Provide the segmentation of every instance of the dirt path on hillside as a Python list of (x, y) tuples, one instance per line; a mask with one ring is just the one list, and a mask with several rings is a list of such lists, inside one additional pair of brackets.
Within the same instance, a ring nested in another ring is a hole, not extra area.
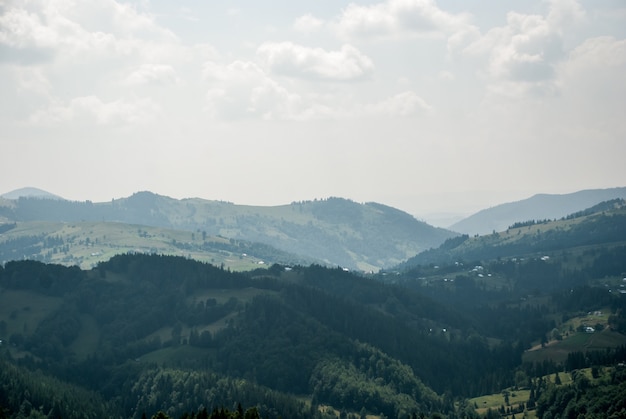
[(541, 343), (534, 346), (527, 350), (525, 351), (528, 352), (535, 351), (552, 345), (560, 341), (557, 340), (551, 340), (542, 347)]

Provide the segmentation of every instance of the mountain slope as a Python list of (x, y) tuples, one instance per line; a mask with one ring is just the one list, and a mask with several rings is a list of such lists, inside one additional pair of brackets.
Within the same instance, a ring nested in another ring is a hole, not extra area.
[(509, 228), (503, 231), (481, 236), (470, 237), (466, 235), (450, 239), (437, 248), (423, 252), (411, 258), (401, 265), (401, 269), (409, 268), (419, 265), (450, 263), (457, 261), (475, 261), (508, 257), (540, 256), (545, 253), (586, 246), (615, 244), (626, 242), (626, 201), (618, 199), (601, 203), (595, 206), (555, 221), (534, 221), (515, 223)]
[(118, 254), (133, 253), (141, 253), (183, 256), (197, 260), (207, 262), (237, 271), (253, 269), (261, 265), (277, 263), (288, 264), (308, 264), (319, 261), (285, 252), (264, 244), (207, 235), (205, 233), (148, 226), (110, 222), (76, 222), (70, 223), (38, 221), (21, 222), (0, 224), (0, 263), (18, 259), (27, 259), (79, 267), (87, 269)]
[[(162, 374), (165, 368), (177, 368), (181, 373), (218, 374), (236, 384), (254, 383), (276, 391), (309, 398), (312, 403), (324, 403), (355, 411), (379, 412), (388, 417), (407, 417), (410, 413), (453, 410), (437, 393), (450, 389), (468, 394), (477, 390), (467, 383), (480, 381), (482, 376), (518, 362), (519, 351), (507, 344), (491, 349), (479, 341), (465, 342), (457, 328), (466, 324), (466, 319), (416, 293), (357, 276), (349, 272), (317, 266), (235, 273), (185, 258), (138, 254), (117, 256), (89, 271), (31, 261), (11, 262), (0, 268), (0, 311), (11, 346), (7, 349), (14, 357), (30, 358), (34, 368), (58, 374), (97, 393), (106, 400), (119, 401), (125, 417), (140, 417), (142, 412), (154, 413), (158, 409), (173, 406), (175, 414), (224, 399), (224, 395), (205, 393), (218, 386), (194, 383), (188, 388), (168, 379), (143, 387), (145, 374)], [(456, 339), (427, 332), (443, 322), (455, 333)]]
[(626, 187), (617, 188), (584, 190), (569, 194), (558, 195), (552, 194), (538, 194), (524, 200), (498, 205), (491, 208), (485, 209), (450, 226), (449, 229), (461, 233), (473, 235), (478, 234), (486, 234), (496, 231), (502, 231), (514, 223), (533, 220), (557, 219), (601, 202), (617, 198), (626, 199)]
[[(626, 207), (624, 201), (611, 201), (555, 222), (520, 223), (507, 232), (472, 238), (465, 236), (447, 241), (442, 247), (450, 253), (458, 249), (488, 250), (480, 266), (456, 264), (422, 266), (397, 275), (363, 276), (317, 265), (286, 267), (277, 265), (244, 273), (230, 271), (183, 257), (137, 254), (119, 255), (88, 270), (23, 260), (0, 264), (0, 337), (9, 343), (0, 346), (1, 394), (8, 394), (10, 402), (0, 396), (0, 404), (13, 418), (30, 400), (34, 409), (64, 417), (82, 417), (87, 406), (77, 404), (89, 397), (94, 409), (108, 409), (110, 417), (149, 417), (161, 409), (172, 417), (211, 406), (257, 406), (263, 417), (324, 418), (358, 414), (373, 417), (411, 417), (439, 412), (459, 418), (466, 407), (454, 400), (496, 392), (512, 386), (529, 386), (532, 378), (563, 370), (566, 353), (567, 369), (622, 363), (626, 329), (623, 273), (626, 269)], [(562, 340), (558, 359), (553, 352), (534, 353), (535, 365), (521, 362), (546, 339)], [(552, 249), (550, 257), (498, 258), (497, 250), (526, 251)], [(590, 336), (582, 327), (589, 323), (602, 332)], [(53, 388), (45, 399), (40, 397), (43, 387)], [(27, 368), (37, 372), (35, 386)], [(9, 362), (19, 365), (19, 371), (6, 367)], [(580, 351), (593, 350), (589, 357)]]
[(302, 202), (270, 207), (237, 205), (220, 201), (210, 201), (196, 198), (179, 200), (147, 192), (140, 192), (126, 198), (103, 203), (59, 201), (29, 198), (20, 198), (0, 207), (0, 215), (10, 222), (43, 221), (68, 222), (88, 221), (97, 222), (110, 221), (123, 223), (192, 231), (205, 234), (267, 244), (283, 251), (332, 264), (368, 271), (394, 265), (423, 250), (437, 245), (456, 234), (447, 230), (433, 227), (401, 211), (384, 205), (373, 203), (360, 204), (341, 198)]
[(62, 200), (63, 198), (57, 195), (51, 193), (44, 190), (32, 187), (26, 187), (11, 191), (7, 193), (0, 195), (0, 198), (15, 200), (21, 197), (46, 198), (44, 199), (55, 199)]

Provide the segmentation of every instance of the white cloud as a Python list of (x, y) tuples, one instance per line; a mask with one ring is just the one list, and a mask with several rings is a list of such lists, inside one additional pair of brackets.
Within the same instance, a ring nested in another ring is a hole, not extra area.
[(351, 45), (343, 45), (340, 50), (329, 51), (319, 48), (311, 48), (287, 42), (279, 43), (264, 43), (257, 50), (257, 55), (262, 63), (273, 73), (296, 77), (335, 81), (349, 81), (368, 77), (373, 71), (373, 63), (369, 58)]
[(469, 14), (452, 14), (441, 9), (431, 0), (387, 0), (386, 2), (363, 6), (352, 3), (345, 9), (336, 23), (336, 28), (340, 36), (350, 39), (355, 38), (396, 39), (419, 37), (446, 37), (451, 34), (461, 31), (465, 32), (471, 27)]
[(568, 56), (564, 40), (568, 30), (585, 19), (585, 12), (575, 0), (552, 0), (545, 16), (536, 14), (526, 14), (512, 11), (508, 13), (506, 26), (492, 28), (479, 38), (465, 47), (464, 53), (469, 56), (484, 57), (486, 61), (485, 74), (491, 91), (514, 97), (527, 94), (543, 94), (556, 92), (558, 83), (556, 79), (556, 66)]
[(29, 91), (44, 96), (49, 96), (53, 87), (49, 80), (41, 69), (36, 67), (24, 67), (26, 68), (17, 67), (18, 71), (14, 71), (16, 82), (16, 86), (23, 91)]
[(302, 101), (299, 96), (290, 92), (284, 87), (272, 79), (254, 62), (238, 61), (225, 65), (212, 61), (204, 64), (203, 75), (209, 86), (206, 96), (206, 110), (212, 117), (219, 118), (235, 119), (249, 117), (260, 117), (264, 119), (297, 119), (298, 111)]
[(507, 15), (507, 26), (493, 29), (467, 48), (467, 52), (488, 55), (488, 71), (490, 76), (501, 79), (524, 81), (542, 80), (552, 77), (553, 69), (552, 65), (555, 57), (560, 51), (559, 39), (555, 32), (551, 30), (546, 19), (537, 15), (526, 15), (512, 12)]
[(293, 24), (293, 27), (296, 31), (304, 33), (309, 33), (317, 31), (324, 27), (325, 23), (323, 20), (317, 18), (310, 14), (306, 14), (297, 18)]
[[(582, 75), (584, 72), (586, 76), (595, 76), (589, 77), (589, 81), (601, 81), (603, 69), (611, 75), (611, 79), (615, 81), (614, 76), (621, 75), (620, 80), (626, 79), (626, 73), (621, 71), (626, 67), (626, 39), (618, 40), (610, 36), (603, 36), (588, 39), (572, 51), (569, 57), (568, 71)], [(614, 87), (626, 87), (626, 85), (619, 83), (611, 83), (617, 85)]]
[(432, 111), (432, 107), (414, 92), (408, 91), (397, 94), (378, 103), (367, 105), (362, 109), (362, 116), (371, 116), (375, 117), (380, 116), (401, 117), (405, 117), (418, 114), (423, 114)]
[(252, 62), (235, 61), (227, 66), (213, 61), (205, 63), (203, 70), (204, 77), (209, 86), (206, 95), (206, 111), (214, 118), (234, 119), (256, 117), (268, 120), (344, 120), (363, 118), (392, 117), (403, 117), (428, 113), (432, 110), (431, 106), (414, 92), (409, 91), (398, 94), (377, 102), (361, 103), (352, 93), (333, 93), (319, 94), (310, 92), (296, 84), (284, 85), (275, 80), (259, 66)]
[(23, 9), (19, 9), (11, 8), (0, 16), (0, 44), (4, 50), (0, 61), (12, 61), (24, 63), (39, 62), (48, 60), (53, 53), (53, 49), (58, 43), (58, 37), (55, 30), (43, 24), (39, 15), (35, 14)]
[(168, 84), (175, 84), (179, 82), (179, 80), (174, 69), (170, 65), (158, 64), (142, 64), (124, 79), (124, 84), (131, 85), (159, 84), (163, 85)]
[(120, 125), (151, 122), (155, 120), (159, 111), (159, 106), (147, 99), (141, 99), (132, 101), (118, 100), (104, 102), (98, 97), (92, 95), (74, 98), (66, 103), (57, 102), (31, 116), (30, 122), (39, 125), (51, 125), (69, 123), (75, 123), (80, 124), (84, 123), (102, 125)]
[(623, 118), (626, 113), (626, 103), (624, 99), (626, 95), (626, 39), (619, 40), (609, 36), (589, 38), (570, 53), (567, 60), (560, 64), (557, 70), (558, 74), (559, 88), (563, 93), (565, 105), (569, 108), (576, 108), (570, 112), (576, 112), (577, 120), (584, 120), (590, 126), (601, 127), (602, 131), (609, 127), (615, 129), (619, 127), (622, 134), (626, 134), (626, 127), (623, 123)]
[(574, 24), (580, 23), (586, 20), (586, 13), (582, 6), (578, 2), (577, 0), (550, 0), (550, 10), (547, 19), (551, 27), (555, 30), (563, 34), (565, 28), (570, 27)]
[(7, 48), (7, 53), (14, 56), (33, 56), (34, 63), (60, 54), (74, 56), (85, 54), (112, 53), (125, 55), (140, 54), (145, 48), (141, 39), (150, 39), (151, 43), (176, 42), (176, 37), (171, 32), (156, 25), (150, 16), (139, 12), (131, 6), (120, 4), (111, 0), (105, 0), (94, 2), (70, 2), (58, 0), (44, 1), (20, 2), (18, 7), (7, 8), (0, 18), (0, 43)]
[(155, 21), (154, 16), (128, 3), (123, 3), (113, 0), (101, 0), (88, 2), (57, 0), (51, 0), (43, 2), (49, 6), (45, 12), (47, 17), (64, 18), (80, 24), (81, 28), (88, 33), (114, 33), (120, 38), (130, 38), (153, 39), (162, 42), (170, 42), (178, 40), (176, 35), (171, 31), (159, 25)]
[[(129, 5), (111, 0), (98, 0), (83, 2), (56, 0), (36, 1), (17, 1), (0, 11), (0, 65), (1, 75), (8, 79), (3, 82), (13, 88), (7, 93), (14, 100), (22, 100), (12, 113), (14, 119), (22, 121), (28, 120), (38, 124), (52, 124), (80, 122), (100, 125), (131, 124), (152, 120), (155, 114), (166, 108), (186, 114), (190, 111), (171, 104), (175, 101), (203, 95), (189, 86), (200, 79), (200, 64), (207, 59), (216, 56), (215, 50), (207, 44), (184, 45), (170, 30), (159, 25), (151, 14)], [(176, 85), (177, 89), (150, 90), (156, 86)], [(139, 87), (135, 92), (142, 95), (129, 97), (128, 86)], [(181, 68), (180, 75), (175, 69)], [(158, 106), (156, 100), (163, 101)]]

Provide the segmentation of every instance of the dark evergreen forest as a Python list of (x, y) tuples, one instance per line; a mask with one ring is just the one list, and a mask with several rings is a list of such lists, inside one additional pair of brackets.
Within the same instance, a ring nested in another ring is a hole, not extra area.
[[(571, 309), (585, 310), (610, 303), (616, 328), (622, 328), (623, 299), (591, 288), (578, 288), (567, 296), (554, 294), (551, 307), (478, 304), (471, 309), (442, 303), (411, 288), (320, 266), (286, 268), (277, 264), (269, 269), (239, 274), (185, 258), (154, 255), (130, 254), (117, 256), (89, 271), (31, 261), (8, 262), (0, 271), (1, 292), (19, 291), (60, 299), (63, 303), (48, 313), (33, 331), (12, 332), (2, 349), (4, 410), (15, 418), (23, 409), (72, 418), (76, 412), (91, 411), (93, 416), (136, 417), (162, 412), (175, 417), (223, 408), (235, 412), (237, 404), (256, 408), (262, 417), (324, 417), (323, 404), (353, 412), (368, 412), (389, 417), (409, 417), (414, 414), (456, 415), (455, 400), (495, 392), (515, 384), (515, 371), (532, 371), (532, 366), (522, 364), (522, 354), (531, 342), (551, 328), (548, 312)], [(98, 346), (82, 357), (72, 351), (85, 332), (86, 318), (93, 319), (99, 334)], [(220, 292), (224, 298), (195, 298)], [(604, 363), (614, 362), (621, 354), (608, 356)], [(206, 327), (222, 319), (222, 326), (216, 329)], [(162, 354), (160, 363), (150, 358), (149, 354)], [(498, 341), (487, 342), (486, 336), (499, 337)], [(611, 259), (611, 250), (601, 256)]]

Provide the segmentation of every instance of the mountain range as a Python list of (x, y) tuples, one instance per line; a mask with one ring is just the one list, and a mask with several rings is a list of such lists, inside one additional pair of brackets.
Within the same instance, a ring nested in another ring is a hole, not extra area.
[[(33, 197), (0, 200), (0, 219), (4, 224), (34, 222), (76, 223), (86, 222), (99, 223), (108, 222), (194, 232), (197, 237), (217, 237), (269, 245), (283, 252), (298, 255), (327, 264), (365, 271), (370, 271), (394, 265), (426, 249), (437, 246), (447, 239), (458, 234), (451, 231), (431, 226), (400, 210), (377, 203), (357, 203), (346, 199), (336, 198), (291, 203), (287, 205), (268, 207), (239, 205), (222, 201), (212, 201), (195, 198), (178, 200), (148, 192), (138, 192), (129, 197), (102, 203), (81, 202)], [(103, 243), (107, 234), (103, 232), (99, 240)]]
[[(482, 210), (454, 224), (448, 229), (434, 227), (400, 210), (378, 203), (357, 203), (348, 199), (336, 198), (298, 202), (277, 206), (258, 206), (238, 205), (228, 202), (193, 198), (180, 200), (145, 191), (136, 193), (129, 197), (100, 203), (69, 201), (41, 189), (28, 187), (0, 195), (0, 223), (6, 226), (19, 221), (22, 228), (6, 234), (3, 241), (15, 240), (29, 232), (31, 244), (45, 236), (71, 240), (63, 223), (74, 223), (74, 228), (83, 230), (74, 232), (74, 238), (82, 237), (83, 248), (74, 248), (74, 255), (41, 260), (55, 260), (87, 267), (121, 251), (135, 250), (182, 254), (235, 268), (250, 267), (253, 262), (292, 263), (296, 261), (312, 261), (364, 271), (374, 271), (395, 266), (429, 249), (435, 249), (446, 240), (462, 234), (482, 235), (503, 231), (515, 223), (557, 219), (607, 200), (626, 197), (626, 187), (588, 190), (562, 195), (538, 194), (521, 201), (506, 203)], [(148, 234), (144, 229), (141, 242), (109, 232), (107, 241), (107, 228), (115, 229), (114, 224), (102, 223), (116, 223), (132, 236), (143, 226), (154, 229)], [(95, 223), (100, 223), (100, 244), (108, 246), (93, 250), (94, 237), (88, 237)], [(253, 255), (246, 263), (240, 264), (242, 254)], [(23, 225), (36, 222), (58, 223), (52, 224)], [(224, 250), (225, 239), (233, 242)], [(176, 232), (194, 232), (190, 237)], [(38, 258), (37, 252), (30, 253), (18, 251)], [(73, 246), (78, 246), (82, 240), (74, 240)], [(40, 255), (45, 253), (44, 247), (40, 246)], [(240, 260), (233, 264), (233, 256)], [(166, 230), (158, 232), (154, 228)]]
[[(454, 236), (394, 272), (365, 275), (319, 264), (280, 266), (238, 272), (188, 257), (136, 252), (113, 255), (87, 269), (20, 258), (0, 264), (0, 412), (7, 417), (209, 418), (230, 418), (291, 417), (325, 419), (448, 417), (549, 417), (565, 412), (570, 418), (584, 411), (614, 412), (600, 417), (624, 417), (626, 386), (626, 314), (626, 201), (615, 198), (557, 220), (517, 222), (505, 231), (475, 237)], [(45, 236), (49, 248), (63, 253), (73, 233), (76, 241), (103, 240), (103, 236), (127, 228), (140, 240), (176, 234), (190, 250), (192, 233), (202, 243), (214, 240), (195, 232), (99, 221), (58, 222), (18, 221), (3, 224), (2, 239), (18, 230), (42, 231), (38, 224), (65, 225), (71, 232)], [(223, 238), (222, 244), (237, 247), (240, 243)], [(5, 215), (20, 213), (15, 205)]]

